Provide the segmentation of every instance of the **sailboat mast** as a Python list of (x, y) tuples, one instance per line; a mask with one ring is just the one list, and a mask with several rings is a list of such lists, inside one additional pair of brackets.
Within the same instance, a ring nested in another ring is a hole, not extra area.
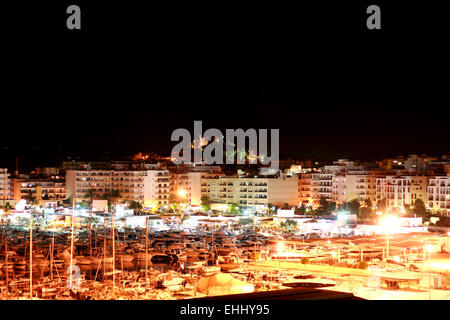
[(146, 284), (147, 286), (148, 272), (148, 217), (146, 217), (146, 223), (145, 240), (145, 274)]
[(70, 282), (72, 285), (73, 259), (73, 249), (74, 231), (74, 220), (75, 202), (75, 196), (73, 199), (73, 205), (71, 221), (71, 246), (70, 261), (69, 276)]
[(92, 256), (92, 237), (91, 224), (91, 220), (92, 212), (90, 208), (89, 213), (89, 255)]
[(112, 248), (112, 260), (113, 280), (113, 296), (115, 296), (115, 229), (114, 220), (114, 216), (115, 206), (114, 209), (112, 211)]
[(104, 225), (103, 236), (104, 240), (103, 255), (103, 265), (104, 269), (103, 272), (103, 277), (105, 277), (106, 269), (106, 215), (104, 215)]
[(8, 297), (9, 291), (9, 279), (8, 268), (9, 270), (8, 261), (8, 253), (7, 240), (7, 236), (5, 239), (5, 259), (6, 271), (5, 269), (6, 275), (6, 297)]
[(7, 183), (6, 185), (7, 177), (7, 169), (5, 169), (4, 174), (4, 182), (3, 193), (4, 191), (3, 198), (3, 205), (2, 220), (2, 241), (4, 241), (5, 237), (4, 223), (4, 219), (6, 212), (6, 206), (7, 188)]
[(51, 253), (50, 270), (50, 275), (52, 281), (53, 279), (53, 263), (54, 247), (54, 232), (53, 230), (52, 235), (51, 249)]
[(33, 271), (32, 264), (32, 253), (33, 245), (32, 232), (33, 216), (33, 212), (31, 209), (30, 214), (30, 222), (29, 226), (30, 232), (30, 268), (29, 266), (30, 274), (30, 284), (29, 282), (30, 288), (30, 300), (32, 297), (32, 275)]

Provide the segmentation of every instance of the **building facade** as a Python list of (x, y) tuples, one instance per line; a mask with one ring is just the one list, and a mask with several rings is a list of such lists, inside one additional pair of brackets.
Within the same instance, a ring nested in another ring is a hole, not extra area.
[(425, 204), (427, 203), (427, 195), (428, 177), (424, 176), (386, 176), (385, 178), (376, 178), (376, 192), (377, 202), (379, 201), (383, 203), (388, 207), (395, 208), (403, 208), (413, 205), (416, 199), (422, 199)]
[(105, 199), (113, 190), (117, 190), (120, 194), (119, 201), (137, 201), (142, 203), (146, 206), (168, 205), (170, 193), (170, 176), (168, 170), (128, 170), (124, 171), (108, 170), (67, 170), (66, 175), (66, 181), (67, 197), (72, 199), (75, 196), (76, 202), (80, 202), (84, 200), (88, 200), (87, 193), (92, 193), (92, 199)]
[[(62, 180), (34, 179), (18, 179), (14, 181), (16, 185), (15, 190), (15, 195), (17, 202), (23, 199), (29, 202), (34, 202), (41, 205), (44, 201), (58, 202), (62, 201), (66, 199), (66, 193), (65, 182)], [(20, 192), (18, 193), (18, 189)]]
[(298, 176), (298, 193), (299, 203), (305, 205), (311, 205), (312, 203), (312, 174), (310, 173), (300, 173)]
[(12, 192), (10, 180), (10, 174), (9, 174), (7, 169), (5, 168), (0, 168), (0, 200), (5, 200), (12, 199)]
[(428, 186), (428, 205), (432, 210), (444, 213), (447, 215), (450, 215), (450, 176), (438, 176), (430, 178)]
[(270, 204), (275, 205), (282, 206), (287, 203), (290, 206), (298, 206), (298, 179), (297, 175), (291, 176), (282, 175), (279, 177), (230, 177), (210, 178), (202, 179), (201, 190), (201, 195), (207, 197), (214, 203), (230, 204), (234, 203), (240, 206), (247, 207), (266, 207)]

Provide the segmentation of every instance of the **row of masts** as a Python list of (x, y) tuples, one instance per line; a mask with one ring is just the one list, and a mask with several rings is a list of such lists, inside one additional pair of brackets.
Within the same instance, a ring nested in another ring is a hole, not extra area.
[[(31, 300), (33, 297), (33, 250), (37, 250), (37, 244), (33, 247), (33, 232), (34, 216), (35, 212), (30, 211), (29, 232), (29, 296)], [(75, 201), (73, 201), (73, 207), (71, 215), (70, 248), (70, 262), (68, 272), (68, 282), (71, 286), (73, 282), (73, 274), (74, 268), (73, 264), (74, 258), (74, 246), (75, 228), (74, 224), (75, 210)], [(4, 245), (5, 256), (6, 296), (7, 298), (9, 294), (9, 267), (8, 242), (5, 230), (4, 215), (2, 215), (2, 241)], [(111, 227), (112, 249), (112, 268), (113, 296), (115, 296), (116, 289), (115, 264), (115, 229), (114, 210), (111, 211)], [(146, 284), (148, 281), (148, 268), (149, 270), (148, 259), (149, 244), (148, 239), (148, 217), (146, 217), (145, 242), (145, 274)], [(55, 236), (53, 231), (49, 251), (50, 261), (49, 265), (50, 269), (50, 279), (53, 280)], [(106, 216), (104, 222), (103, 249), (103, 270), (105, 275), (107, 269), (106, 265), (107, 239), (107, 233)], [(90, 214), (89, 221), (89, 255), (92, 256), (92, 239), (91, 216)], [(28, 246), (25, 243), (25, 248)]]

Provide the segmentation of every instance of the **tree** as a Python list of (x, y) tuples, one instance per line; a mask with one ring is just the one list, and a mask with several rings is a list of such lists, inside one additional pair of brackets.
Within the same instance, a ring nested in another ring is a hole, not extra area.
[(336, 202), (329, 202), (327, 210), (328, 211), (327, 214), (329, 215), (336, 210), (337, 204), (336, 206)]
[(319, 215), (330, 215), (336, 208), (336, 203), (334, 202), (329, 202), (326, 198), (322, 196), (319, 200), (319, 206), (316, 211), (316, 214)]
[(128, 209), (130, 209), (134, 210), (134, 214), (138, 214), (141, 212), (139, 211), (143, 209), (143, 208), (142, 204), (140, 202), (136, 201), (130, 201), (128, 204)]
[(79, 207), (82, 208), (89, 208), (89, 204), (85, 202), (80, 202), (82, 203), (78, 203)]
[(25, 196), (25, 200), (30, 203), (33, 204), (36, 202), (36, 197), (35, 197), (33, 192), (30, 190), (28, 194)]
[(416, 214), (416, 215), (424, 218), (428, 218), (429, 216), (428, 212), (422, 199), (418, 198), (420, 199), (416, 199), (414, 203), (414, 214)]
[(233, 204), (230, 204), (228, 209), (229, 213), (234, 214), (238, 214), (239, 212), (239, 206), (235, 203), (231, 203)]
[(115, 205), (117, 201), (121, 196), (119, 190), (112, 189), (111, 192), (105, 194), (104, 197), (105, 200), (108, 200), (108, 204), (112, 209), (112, 205)]
[(343, 210), (349, 211), (350, 214), (354, 214), (358, 215), (360, 206), (360, 203), (358, 199), (352, 199), (352, 200), (348, 202), (344, 202), (342, 206), (340, 206), (340, 209)]
[(302, 215), (304, 215), (306, 212), (306, 206), (303, 204), (301, 204), (299, 208), (296, 209), (296, 212)]
[(91, 189), (90, 188), (84, 196), (85, 199), (88, 199), (89, 203), (92, 203), (94, 195), (94, 191)]
[(275, 205), (272, 203), (268, 203), (268, 206), (267, 204), (269, 211), (269, 213), (274, 214), (272, 213), (276, 213), (279, 207), (280, 206)]
[(377, 201), (377, 206), (378, 210), (384, 211), (386, 208), (386, 197), (383, 197), (383, 199)]
[(42, 200), (49, 200), (49, 197), (47, 193), (42, 196)]
[(211, 202), (209, 197), (205, 196), (201, 197), (201, 204), (203, 208), (204, 211), (210, 211), (211, 209)]
[(360, 207), (358, 211), (358, 217), (363, 218), (368, 218), (372, 216), (373, 212), (372, 207), (372, 203), (370, 199), (367, 199), (363, 202), (365, 203), (361, 206)]
[(292, 229), (292, 228), (297, 226), (297, 221), (296, 221), (289, 219), (285, 221), (280, 223), (280, 226), (284, 228), (288, 228), (289, 230)]

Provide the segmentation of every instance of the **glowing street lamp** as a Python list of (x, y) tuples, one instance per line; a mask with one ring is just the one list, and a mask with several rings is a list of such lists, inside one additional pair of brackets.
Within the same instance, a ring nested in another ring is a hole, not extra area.
[(179, 189), (177, 192), (178, 196), (182, 197), (180, 198), (185, 198), (187, 193), (185, 189)]
[(386, 235), (386, 259), (390, 258), (389, 257), (389, 234), (393, 232), (398, 224), (398, 220), (396, 217), (392, 216), (388, 216), (381, 220), (380, 225), (384, 228)]
[(431, 300), (431, 252), (433, 251), (433, 247), (431, 244), (427, 243), (428, 244), (425, 244), (424, 248), (428, 253), (428, 264), (429, 276), (428, 274), (429, 280), (429, 300)]
[(280, 254), (283, 252), (284, 248), (283, 242), (282, 244), (281, 242), (277, 244), (277, 252)]

